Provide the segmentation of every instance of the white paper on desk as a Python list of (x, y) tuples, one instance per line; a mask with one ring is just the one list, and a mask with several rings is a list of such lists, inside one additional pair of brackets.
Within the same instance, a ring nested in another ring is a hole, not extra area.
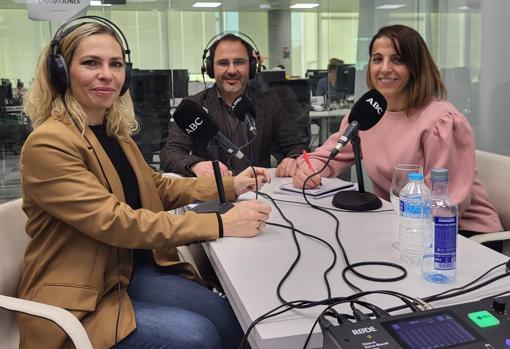
[[(317, 199), (333, 195), (337, 192), (341, 190), (353, 190), (357, 187), (354, 183), (342, 180), (338, 178), (321, 178), (322, 186), (312, 189), (306, 189), (305, 191), (307, 195)], [(292, 180), (290, 179), (287, 181), (286, 179), (279, 187), (277, 192), (281, 194), (302, 195), (302, 189), (296, 188), (292, 185)]]

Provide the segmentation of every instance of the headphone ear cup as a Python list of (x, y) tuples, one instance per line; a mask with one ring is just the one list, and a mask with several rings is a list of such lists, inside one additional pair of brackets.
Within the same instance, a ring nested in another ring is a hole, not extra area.
[(257, 69), (257, 60), (253, 57), (251, 57), (249, 61), (249, 79), (253, 79), (255, 77)]
[(61, 54), (52, 54), (49, 58), (48, 67), (50, 78), (53, 86), (62, 97), (69, 86), (69, 76), (67, 64)]
[(209, 55), (205, 60), (205, 66), (207, 75), (211, 78), (214, 79), (214, 66), (213, 59), (211, 55)]
[(125, 65), (125, 78), (124, 83), (121, 89), (119, 96), (121, 96), (129, 89), (131, 76), (132, 76), (132, 63), (130, 62), (126, 62)]

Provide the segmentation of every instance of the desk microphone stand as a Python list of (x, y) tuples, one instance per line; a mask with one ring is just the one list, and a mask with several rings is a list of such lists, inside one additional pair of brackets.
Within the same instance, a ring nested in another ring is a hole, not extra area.
[(220, 169), (219, 164), (219, 157), (218, 146), (214, 140), (208, 143), (208, 151), (212, 159), (212, 163), (218, 195), (218, 200), (214, 200), (203, 202), (191, 210), (198, 213), (204, 213), (217, 212), (223, 214), (235, 206), (226, 200), (224, 188)]
[(365, 211), (379, 209), (382, 205), (381, 200), (375, 195), (365, 191), (361, 161), (360, 137), (356, 134), (351, 141), (355, 157), (355, 162), (358, 185), (358, 191), (351, 190), (349, 191), (341, 191), (335, 194), (333, 198), (332, 204), (336, 207), (343, 209), (355, 211)]

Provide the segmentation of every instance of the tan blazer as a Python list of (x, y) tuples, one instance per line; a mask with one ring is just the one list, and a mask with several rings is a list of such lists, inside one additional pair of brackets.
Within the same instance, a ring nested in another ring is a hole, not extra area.
[[(190, 265), (178, 262), (175, 246), (201, 240), (218, 239), (218, 222), (215, 214), (197, 214), (190, 212), (182, 216), (169, 214), (164, 211), (188, 204), (197, 199), (205, 200), (215, 198), (216, 192), (213, 178), (165, 178), (150, 169), (132, 139), (118, 140), (138, 180), (142, 209), (133, 210), (125, 202), (121, 181), (112, 163), (92, 131), (87, 127), (84, 139), (75, 126), (50, 118), (30, 134), (23, 147), (20, 163), (23, 191), (23, 208), (28, 217), (26, 232), (32, 239), (26, 250), (19, 292), (20, 297), (62, 307), (72, 311), (83, 324), (95, 348), (108, 348), (114, 345), (116, 319), (119, 300), (117, 289), (119, 279), (117, 255), (120, 262), (121, 306), (118, 339), (123, 339), (136, 327), (134, 314), (127, 290), (132, 271), (133, 248), (154, 249), (153, 254), (157, 262), (191, 278), (195, 275)], [(21, 348), (58, 348), (71, 346), (60, 329), (48, 321), (20, 314), (19, 319)], [(235, 200), (232, 178), (225, 178), (225, 189), (229, 200)], [(113, 192), (109, 193), (101, 165)]]

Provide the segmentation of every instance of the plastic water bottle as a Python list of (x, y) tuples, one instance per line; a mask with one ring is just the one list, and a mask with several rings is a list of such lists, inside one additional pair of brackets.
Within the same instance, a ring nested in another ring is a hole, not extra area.
[(431, 169), (432, 192), (425, 202), (431, 213), (431, 227), (425, 236), (424, 243), (424, 254), (422, 262), (422, 273), (424, 278), (429, 281), (437, 283), (446, 283), (454, 280), (456, 273), (456, 253), (457, 249), (458, 215), (457, 205), (448, 195), (448, 169)]
[(401, 260), (405, 263), (419, 265), (421, 261), (423, 253), (423, 235), (430, 224), (430, 216), (424, 205), (424, 198), (430, 195), (430, 191), (423, 182), (423, 174), (419, 173), (409, 173), (408, 177), (409, 181), (401, 191), (399, 196), (400, 206), (399, 246)]

